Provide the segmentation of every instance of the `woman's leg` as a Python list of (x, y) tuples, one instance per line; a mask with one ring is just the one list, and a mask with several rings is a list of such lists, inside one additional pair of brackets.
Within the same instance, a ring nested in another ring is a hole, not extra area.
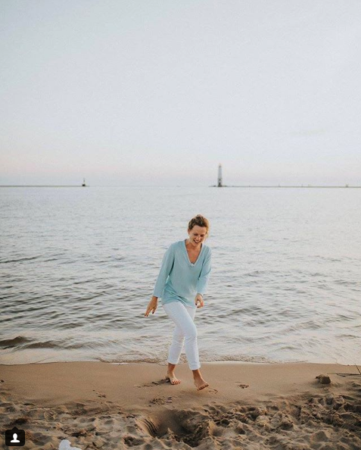
[(200, 367), (197, 340), (197, 331), (194, 322), (196, 308), (186, 307), (181, 302), (172, 302), (163, 306), (169, 317), (175, 322), (176, 326), (173, 335), (173, 341), (169, 351), (167, 376), (172, 384), (178, 384), (181, 382), (174, 376), (174, 371), (176, 364), (178, 364), (184, 341), (185, 339), (185, 346), (186, 354), (189, 366), (193, 373), (194, 383), (198, 390), (204, 389), (209, 385), (203, 378), (199, 369)]
[(178, 326), (176, 324), (173, 334), (173, 338), (172, 343), (169, 349), (168, 358), (168, 365), (166, 379), (170, 379), (169, 380), (173, 385), (180, 384), (181, 381), (176, 377), (174, 371), (176, 366), (179, 362), (179, 359), (182, 351), (184, 340), (184, 336)]
[[(182, 352), (185, 338), (185, 336), (181, 328), (176, 324), (173, 334), (173, 338), (172, 343), (169, 349), (168, 363), (175, 366), (179, 363), (180, 356)], [(185, 307), (193, 322), (195, 316), (196, 308), (189, 307)]]
[(173, 341), (170, 348), (168, 362), (172, 365), (178, 364), (180, 355), (182, 350), (183, 343), (185, 340), (185, 350), (189, 366), (191, 370), (196, 370), (200, 368), (197, 340), (197, 331), (193, 320), (196, 308), (187, 308), (179, 301), (165, 304), (163, 306), (167, 314), (174, 322), (176, 326), (173, 335)]
[(197, 388), (197, 390), (201, 390), (209, 386), (209, 385), (203, 378), (201, 373), (199, 369), (191, 371), (193, 372), (194, 383)]

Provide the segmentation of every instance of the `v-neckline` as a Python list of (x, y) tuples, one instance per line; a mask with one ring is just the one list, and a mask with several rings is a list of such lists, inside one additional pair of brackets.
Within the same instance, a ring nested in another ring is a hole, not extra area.
[(190, 265), (195, 266), (199, 260), (200, 257), (203, 250), (203, 244), (201, 244), (201, 249), (198, 256), (196, 261), (193, 263), (190, 261), (186, 245), (186, 240), (183, 241), (184, 245), (184, 249), (186, 253), (187, 259)]

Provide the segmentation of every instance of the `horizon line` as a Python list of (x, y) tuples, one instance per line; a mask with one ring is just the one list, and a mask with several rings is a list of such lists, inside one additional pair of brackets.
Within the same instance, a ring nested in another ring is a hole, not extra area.
[[(283, 185), (280, 184), (276, 185), (224, 185), (220, 186), (216, 185), (202, 186), (205, 187), (228, 188), (301, 188), (305, 189), (310, 188), (361, 188), (361, 185), (347, 185), (349, 184), (341, 185)], [(0, 185), (0, 187), (5, 188), (13, 188), (36, 187), (45, 187), (68, 188), (72, 187), (79, 188), (88, 188), (92, 186), (88, 185), (84, 186), (80, 185), (51, 185), (47, 184), (41, 185), (32, 185), (28, 184), (22, 185), (12, 185)], [(167, 185), (94, 185), (91, 187), (202, 187), (200, 186), (187, 186), (175, 185), (171, 186)]]

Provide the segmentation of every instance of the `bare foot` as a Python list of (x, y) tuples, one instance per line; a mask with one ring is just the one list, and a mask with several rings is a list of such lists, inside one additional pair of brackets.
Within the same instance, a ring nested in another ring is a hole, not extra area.
[(175, 377), (174, 373), (167, 372), (167, 374), (165, 378), (165, 380), (170, 382), (172, 385), (176, 385), (181, 383), (181, 381)]
[(196, 377), (198, 378), (194, 378), (194, 383), (197, 389), (197, 390), (201, 390), (209, 386), (209, 385), (203, 378), (199, 377), (200, 378)]

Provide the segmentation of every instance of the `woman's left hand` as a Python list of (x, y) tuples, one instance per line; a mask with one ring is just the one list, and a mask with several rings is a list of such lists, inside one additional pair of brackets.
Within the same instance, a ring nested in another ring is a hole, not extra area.
[(203, 298), (201, 294), (197, 294), (197, 296), (195, 298), (195, 303), (197, 306), (197, 308), (200, 308), (204, 306), (204, 302)]

